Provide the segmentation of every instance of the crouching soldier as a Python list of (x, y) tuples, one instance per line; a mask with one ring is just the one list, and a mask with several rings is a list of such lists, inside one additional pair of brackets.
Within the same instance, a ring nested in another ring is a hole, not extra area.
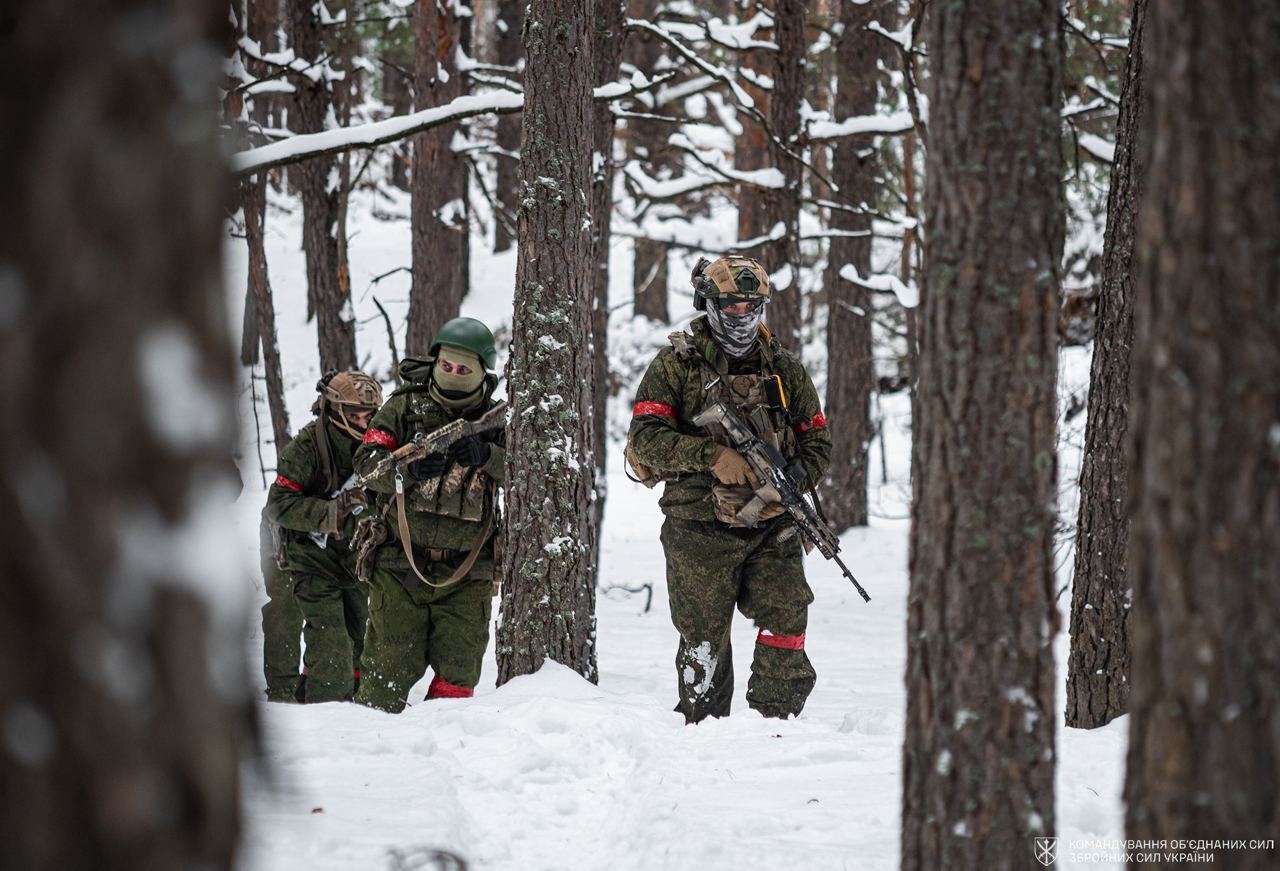
[(350, 700), (359, 681), (367, 606), (367, 590), (355, 577), (354, 556), (349, 546), (359, 513), (368, 505), (364, 489), (356, 484), (353, 456), (382, 400), (381, 385), (365, 374), (353, 371), (334, 374), (317, 384), (320, 395), (313, 409), (318, 417), (304, 427), (281, 453), (277, 479), (268, 492), (267, 517), (281, 528), (284, 539), (285, 564), (297, 606), (303, 615), (304, 669), (297, 700), (311, 702)]
[(494, 406), (496, 352), (492, 334), (481, 321), (459, 317), (443, 325), (425, 357), (407, 357), (398, 368), (406, 386), (396, 391), (373, 419), (356, 457), (356, 466), (381, 504), (379, 541), (370, 575), (370, 606), (362, 679), (357, 702), (391, 712), (402, 711), (413, 686), (430, 667), (435, 673), (426, 698), (471, 697), (480, 677), (492, 605), (497, 491), (503, 480), (505, 455), (501, 428), (467, 436), (452, 444), (449, 450), (395, 466), (381, 462), (417, 434), (428, 434), (459, 418), (477, 419)]
[(694, 319), (688, 333), (673, 333), (648, 369), (638, 389), (628, 438), (627, 457), (650, 485), (660, 479), (666, 482), (660, 505), (666, 517), (661, 534), (665, 555), (670, 610), (680, 637), (676, 665), (681, 710), (688, 722), (729, 715), (733, 689), (730, 629), (735, 606), (759, 628), (746, 700), (751, 707), (772, 718), (800, 714), (817, 677), (804, 649), (808, 605), (814, 599), (804, 576), (802, 545), (780, 503), (766, 505), (752, 528), (736, 520), (759, 483), (745, 458), (732, 447), (722, 428), (696, 426), (692, 419), (718, 399), (737, 411), (757, 435), (775, 445), (791, 464), (798, 461), (808, 487), (823, 477), (832, 445), (815, 388), (799, 359), (775, 340), (761, 322), (771, 292), (767, 274), (756, 260), (732, 256), (699, 263), (694, 272), (695, 307), (706, 313)]

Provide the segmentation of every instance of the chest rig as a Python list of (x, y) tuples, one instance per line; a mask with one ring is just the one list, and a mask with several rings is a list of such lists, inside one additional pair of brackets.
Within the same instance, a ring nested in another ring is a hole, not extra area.
[[(482, 468), (465, 466), (452, 462), (439, 477), (415, 482), (407, 491), (408, 510), (446, 516), (478, 523), (491, 514), (496, 496), (497, 484)], [(408, 423), (413, 432), (429, 432), (436, 428), (425, 422), (433, 416), (434, 405), (426, 396), (415, 394), (410, 397)]]

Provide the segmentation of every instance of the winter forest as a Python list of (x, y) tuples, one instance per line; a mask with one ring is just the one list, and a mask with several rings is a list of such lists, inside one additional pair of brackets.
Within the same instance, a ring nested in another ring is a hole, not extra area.
[(0, 869), (463, 870), (721, 869), (1280, 868), (1280, 5), (1270, 0), (396, 0), (16, 0), (0, 9), (0, 346), (11, 414), (1, 436), (0, 619)]

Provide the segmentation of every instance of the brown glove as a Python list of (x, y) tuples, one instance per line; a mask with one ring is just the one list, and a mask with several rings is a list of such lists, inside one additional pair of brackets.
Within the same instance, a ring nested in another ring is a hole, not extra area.
[(731, 486), (757, 486), (757, 480), (747, 460), (737, 450), (718, 444), (709, 468), (712, 473), (721, 483)]
[(357, 487), (341, 492), (329, 502), (327, 512), (320, 531), (327, 534), (342, 537), (344, 526), (343, 522), (348, 515), (360, 513), (368, 504), (368, 498), (363, 488)]
[(765, 521), (780, 516), (787, 512), (781, 502), (774, 502), (766, 505), (761, 511), (759, 515), (759, 521)]

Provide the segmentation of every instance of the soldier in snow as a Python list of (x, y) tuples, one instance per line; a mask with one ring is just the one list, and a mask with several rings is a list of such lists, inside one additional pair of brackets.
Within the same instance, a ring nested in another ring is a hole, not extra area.
[[(355, 577), (354, 554), (350, 547), (358, 515), (368, 504), (366, 493), (355, 481), (353, 456), (383, 398), (379, 383), (362, 372), (352, 371), (329, 375), (317, 385), (320, 395), (312, 410), (318, 417), (304, 427), (281, 453), (277, 478), (269, 491), (266, 513), (283, 536), (284, 568), (296, 602), (304, 618), (303, 635), (305, 641), (304, 672), (297, 691), (297, 700), (307, 702), (350, 700), (359, 681), (367, 606), (367, 590)], [(271, 642), (264, 610), (264, 635), (269, 646)]]
[(381, 505), (380, 521), (368, 523), (373, 532), (359, 544), (362, 554), (376, 543), (367, 571), (370, 583), (370, 611), (359, 703), (393, 712), (404, 710), (411, 689), (429, 667), (435, 672), (426, 698), (471, 697), (480, 677), (492, 605), (497, 489), (503, 483), (505, 455), (501, 428), (461, 438), (444, 453), (433, 453), (400, 467), (382, 462), (395, 449), (462, 417), (473, 421), (494, 406), (496, 349), (491, 331), (477, 319), (457, 318), (443, 325), (424, 357), (407, 357), (398, 368), (406, 385), (394, 393), (372, 421), (355, 461)]
[(680, 710), (689, 722), (729, 715), (733, 689), (730, 628), (735, 606), (759, 628), (746, 700), (750, 706), (769, 718), (800, 714), (817, 677), (804, 649), (808, 604), (814, 599), (804, 575), (800, 537), (785, 535), (791, 521), (777, 502), (764, 508), (755, 527), (744, 527), (736, 518), (759, 483), (745, 458), (732, 447), (720, 426), (702, 428), (691, 421), (717, 399), (737, 411), (757, 435), (773, 443), (790, 462), (799, 462), (807, 487), (822, 479), (829, 461), (832, 444), (814, 385), (796, 355), (780, 346), (761, 322), (771, 292), (767, 274), (756, 260), (731, 255), (709, 263), (702, 259), (692, 274), (696, 307), (706, 313), (694, 319), (688, 333), (676, 332), (650, 365), (638, 389), (628, 438), (627, 459), (648, 485), (666, 481), (660, 505), (666, 517), (661, 534), (666, 560), (669, 599), (673, 622), (681, 637), (676, 657)]

